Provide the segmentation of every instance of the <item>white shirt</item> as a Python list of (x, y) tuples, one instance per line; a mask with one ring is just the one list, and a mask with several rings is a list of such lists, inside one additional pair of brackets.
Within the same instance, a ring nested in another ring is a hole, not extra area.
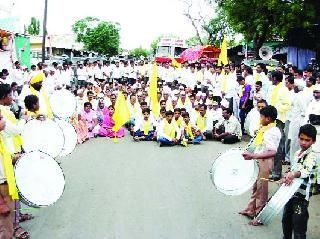
[(215, 126), (215, 128), (219, 128), (220, 126), (224, 126), (226, 134), (227, 133), (231, 133), (229, 134), (236, 135), (241, 141), (242, 134), (241, 125), (237, 118), (235, 116), (231, 115), (229, 119), (227, 120), (223, 118), (222, 121), (218, 122)]

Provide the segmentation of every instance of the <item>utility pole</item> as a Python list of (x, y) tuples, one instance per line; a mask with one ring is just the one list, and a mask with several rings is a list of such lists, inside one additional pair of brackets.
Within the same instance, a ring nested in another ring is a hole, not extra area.
[(42, 46), (42, 63), (46, 62), (45, 61), (45, 57), (46, 49), (45, 45), (46, 41), (47, 29), (46, 27), (47, 23), (47, 10), (48, 0), (45, 0), (44, 11), (43, 27), (43, 31)]

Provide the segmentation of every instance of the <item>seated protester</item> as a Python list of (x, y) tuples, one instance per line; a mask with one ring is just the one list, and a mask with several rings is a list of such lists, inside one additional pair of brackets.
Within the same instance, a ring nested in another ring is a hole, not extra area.
[(108, 107), (106, 107), (104, 102), (102, 101), (104, 100), (99, 100), (98, 107), (96, 111), (96, 112), (98, 123), (101, 127), (104, 117), (109, 114), (109, 112)]
[(120, 128), (117, 132), (113, 131), (113, 127), (115, 126), (115, 123), (112, 117), (114, 117), (113, 116), (115, 109), (111, 104), (108, 108), (109, 112), (109, 114), (106, 114), (104, 118), (101, 126), (99, 130), (99, 135), (103, 137), (117, 138), (124, 137), (125, 133), (125, 131), (123, 127)]
[(160, 103), (160, 108), (166, 108), (166, 100), (160, 100), (159, 105)]
[(292, 232), (295, 238), (306, 238), (307, 227), (309, 216), (308, 209), (310, 197), (313, 195), (317, 178), (317, 154), (313, 151), (312, 146), (316, 141), (317, 132), (315, 127), (309, 124), (300, 127), (299, 132), (299, 139), (300, 149), (294, 155), (290, 172), (286, 173), (279, 183), (280, 184), (290, 185), (295, 178), (301, 178), (303, 181), (300, 187), (286, 204), (283, 211), (282, 223), (283, 235), (283, 239), (292, 239)]
[(179, 108), (175, 108), (174, 111), (174, 120), (178, 127), (180, 128), (181, 126), (181, 124), (183, 120), (181, 116), (181, 110)]
[(223, 118), (223, 120), (217, 123), (214, 130), (214, 139), (221, 141), (223, 143), (228, 144), (232, 144), (240, 141), (242, 137), (242, 134), (241, 127), (240, 123), (235, 116), (232, 115), (232, 110), (231, 110), (227, 108), (225, 109), (224, 109), (222, 114)]
[(25, 114), (31, 118), (35, 118), (38, 117), (39, 113), (39, 109), (40, 107), (39, 102), (39, 98), (35, 95), (29, 95), (25, 97), (24, 101), (25, 107), (26, 109)]
[(222, 118), (222, 110), (219, 106), (218, 102), (210, 100), (207, 105), (207, 111), (208, 117), (212, 120), (213, 124), (212, 125), (212, 130), (215, 126), (215, 124), (219, 122)]
[(195, 123), (197, 127), (201, 132), (204, 140), (208, 139), (212, 139), (212, 122), (210, 122), (210, 118), (208, 118), (207, 111), (207, 106), (204, 104), (203, 104), (199, 106), (199, 113), (197, 118), (196, 119)]
[(181, 116), (186, 113), (187, 113), (187, 112), (186, 108), (180, 108), (180, 110)]
[(154, 121), (151, 119), (150, 114), (150, 109), (147, 108), (142, 110), (143, 118), (138, 122), (136, 124), (134, 128), (134, 140), (137, 141), (144, 140), (142, 141), (147, 141), (156, 140), (156, 135), (155, 130), (154, 130), (156, 126)]
[(181, 144), (185, 146), (187, 146), (187, 144), (199, 144), (203, 138), (201, 131), (193, 124), (191, 123), (189, 114), (187, 112), (182, 115), (183, 119), (182, 128), (183, 126), (182, 136), (182, 140)]
[[(268, 106), (261, 110), (260, 115), (261, 126), (254, 139), (254, 140), (249, 143), (248, 148), (243, 154), (244, 160), (255, 160), (258, 162), (259, 172), (258, 178), (253, 186), (253, 189), (251, 197), (247, 206), (243, 211), (239, 212), (239, 214), (252, 218), (258, 215), (267, 202), (268, 196), (268, 178), (272, 168), (272, 164), (278, 148), (281, 137), (281, 132), (276, 126), (275, 121), (277, 117), (277, 111), (275, 107), (271, 106)], [(261, 223), (255, 219), (254, 219), (248, 224), (256, 226), (260, 225)]]
[(78, 144), (82, 144), (84, 142), (89, 139), (89, 133), (88, 128), (86, 124), (85, 120), (82, 119), (80, 114), (78, 114), (71, 117), (70, 122), (74, 127), (77, 134), (77, 142)]
[(96, 114), (97, 113), (93, 110), (92, 109), (92, 105), (90, 102), (86, 102), (85, 104), (84, 102), (84, 108), (82, 112), (81, 111), (81, 116), (82, 120), (84, 120), (87, 126), (89, 133), (89, 138), (97, 137), (99, 132), (100, 124), (99, 126)]
[(160, 148), (164, 145), (170, 145), (172, 146), (178, 144), (181, 136), (181, 131), (173, 119), (173, 112), (171, 111), (167, 111), (166, 114), (166, 118), (162, 120), (158, 126), (157, 131), (158, 142), (160, 143)]

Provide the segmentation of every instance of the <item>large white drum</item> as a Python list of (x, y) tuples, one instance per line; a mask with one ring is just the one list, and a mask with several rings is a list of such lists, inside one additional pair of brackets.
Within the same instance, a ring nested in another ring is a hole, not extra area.
[(25, 125), (21, 134), (23, 141), (23, 148), (26, 153), (39, 150), (40, 151), (48, 154), (54, 158), (58, 156), (61, 152), (63, 148), (64, 144), (64, 135), (62, 130), (57, 123), (51, 120), (47, 119), (43, 121), (35, 119), (28, 121)]
[(68, 155), (72, 153), (76, 146), (77, 142), (77, 134), (73, 126), (69, 123), (64, 120), (58, 119), (56, 117), (55, 121), (60, 127), (62, 129), (64, 136), (64, 143), (63, 148), (59, 155), (59, 156), (63, 157)]
[(211, 179), (215, 187), (221, 192), (227, 195), (238, 195), (242, 194), (250, 189), (253, 185), (257, 178), (259, 173), (259, 169), (256, 160), (245, 160), (242, 155), (244, 151), (243, 149), (236, 148), (227, 151), (219, 156), (217, 158), (214, 162), (211, 171)]
[(64, 175), (62, 170), (58, 164), (53, 158), (46, 154), (38, 151), (28, 153), (24, 154), (16, 163), (14, 167), (14, 170), (17, 188), (20, 196), (20, 200), (27, 205), (31, 207), (46, 207), (51, 205), (55, 203), (60, 198), (64, 191), (65, 184), (65, 180)]
[(295, 178), (292, 183), (292, 184), (288, 186), (282, 185), (274, 195), (268, 202), (258, 215), (257, 218), (261, 223), (266, 224), (264, 225), (269, 224), (276, 215), (279, 214), (285, 205), (300, 187), (303, 181), (303, 179), (297, 178)]
[(67, 118), (72, 116), (76, 110), (76, 105), (77, 105), (75, 96), (69, 91), (65, 89), (60, 89), (62, 90), (57, 90), (53, 92), (53, 93), (50, 97), (50, 103), (52, 111), (55, 116), (59, 118)]

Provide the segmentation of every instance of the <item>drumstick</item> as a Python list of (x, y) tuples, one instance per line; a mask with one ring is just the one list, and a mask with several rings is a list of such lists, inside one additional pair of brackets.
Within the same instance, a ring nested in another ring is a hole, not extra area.
[(260, 180), (269, 181), (269, 179), (265, 178), (259, 178)]

